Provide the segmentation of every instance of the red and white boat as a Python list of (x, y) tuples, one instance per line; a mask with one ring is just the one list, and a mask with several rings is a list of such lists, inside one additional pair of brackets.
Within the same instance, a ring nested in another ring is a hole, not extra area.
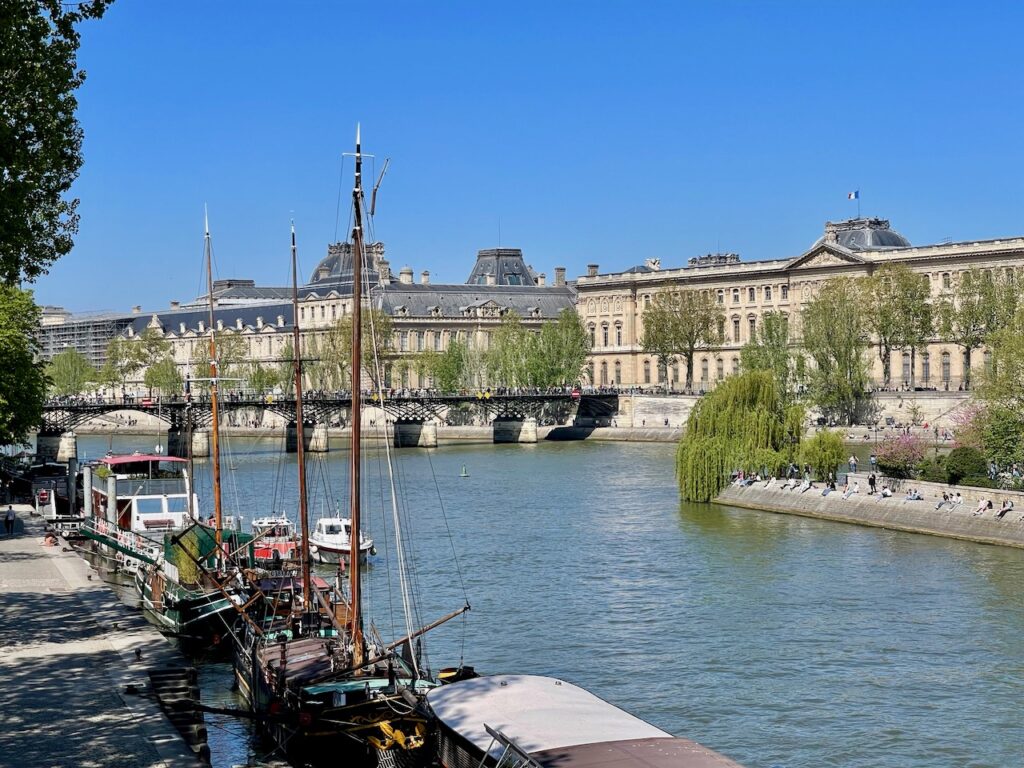
[(291, 564), (298, 564), (300, 555), (300, 545), (295, 529), (294, 523), (284, 516), (268, 516), (252, 520), (252, 532), (254, 536), (254, 558), (257, 565), (279, 570)]

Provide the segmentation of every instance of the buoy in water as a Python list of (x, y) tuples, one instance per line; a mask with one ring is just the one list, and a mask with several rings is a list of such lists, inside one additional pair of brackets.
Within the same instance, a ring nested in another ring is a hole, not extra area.
[(463, 465), (462, 470), (460, 474), (460, 477), (469, 477), (469, 474), (465, 465)]

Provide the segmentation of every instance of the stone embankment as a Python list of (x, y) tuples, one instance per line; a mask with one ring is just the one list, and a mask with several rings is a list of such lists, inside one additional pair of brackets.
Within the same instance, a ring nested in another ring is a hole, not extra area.
[[(0, 731), (0, 764), (34, 766), (89, 766), (111, 768), (200, 766), (201, 762), (169, 720), (152, 694), (155, 680), (189, 673), (183, 658), (143, 618), (118, 602), (114, 594), (61, 539), (47, 546), (41, 521), (29, 517), (29, 505), (15, 505), (18, 515), (15, 536), (0, 538), (0, 673), (0, 707), (5, 725)], [(205, 741), (205, 726), (197, 725), (192, 736)]]
[[(715, 501), (726, 505), (876, 527), (962, 539), (983, 543), (1024, 548), (1024, 493), (949, 486), (943, 484), (879, 479), (878, 486), (893, 485), (893, 496), (868, 495), (867, 473), (849, 474), (850, 482), (859, 484), (859, 492), (845, 499), (841, 487), (822, 497), (823, 484), (815, 483), (816, 487), (802, 493), (798, 490), (783, 490), (781, 481), (766, 489), (764, 481), (746, 487), (728, 486)], [(959, 491), (964, 501), (954, 506), (944, 504), (938, 508), (944, 492), (952, 496)], [(994, 509), (975, 514), (981, 500), (992, 500)], [(1015, 507), (1000, 518), (996, 515), (1006, 500), (1013, 501)], [(923, 499), (909, 502), (905, 497), (911, 488), (918, 490)]]

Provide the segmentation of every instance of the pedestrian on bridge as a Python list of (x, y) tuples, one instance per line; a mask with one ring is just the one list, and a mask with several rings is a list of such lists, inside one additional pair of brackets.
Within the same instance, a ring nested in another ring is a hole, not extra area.
[(16, 516), (12, 506), (9, 504), (5, 513), (4, 518), (5, 535), (9, 537), (13, 535), (14, 531)]

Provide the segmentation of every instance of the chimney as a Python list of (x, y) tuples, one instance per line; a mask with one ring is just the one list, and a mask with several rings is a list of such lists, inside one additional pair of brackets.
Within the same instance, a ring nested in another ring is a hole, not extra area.
[(178, 309), (180, 306), (180, 302), (175, 300), (171, 300), (173, 301), (170, 301), (170, 308), (173, 309)]
[(391, 280), (390, 266), (388, 261), (384, 259), (380, 259), (378, 263), (378, 270), (381, 284), (389, 284)]
[(598, 274), (598, 268), (599, 268), (598, 264), (587, 264), (587, 277), (596, 277)]
[(283, 315), (278, 315), (276, 319), (277, 319), (277, 326), (283, 328), (285, 324), (284, 317)]
[(537, 276), (537, 280), (536, 282), (537, 286), (546, 286), (546, 273), (541, 273)]
[(132, 314), (140, 314), (141, 312), (141, 305), (134, 305), (131, 310)]
[(205, 322), (201, 320), (198, 323), (198, 329), (199, 333), (204, 333), (206, 329), (205, 326)]
[(406, 266), (401, 269), (399, 276), (399, 282), (402, 284), (413, 284), (413, 272), (412, 267)]
[(256, 325), (257, 329), (262, 329), (264, 324), (263, 319), (260, 315), (256, 319)]
[(183, 336), (186, 332), (186, 325), (184, 322), (180, 322), (182, 323), (179, 323), (179, 333)]
[(242, 330), (243, 328), (242, 318), (236, 318), (236, 329), (238, 330)]
[(486, 282), (485, 284), (489, 286), (494, 286), (496, 283), (496, 279), (494, 274), (488, 273), (485, 277)]
[(421, 274), (421, 284), (425, 285), (429, 284), (430, 280), (430, 275), (429, 271), (425, 270)]
[(565, 286), (565, 281), (566, 267), (555, 267), (554, 272), (554, 286)]
[(217, 319), (216, 324), (216, 326), (218, 331), (222, 331), (224, 327), (222, 319)]

